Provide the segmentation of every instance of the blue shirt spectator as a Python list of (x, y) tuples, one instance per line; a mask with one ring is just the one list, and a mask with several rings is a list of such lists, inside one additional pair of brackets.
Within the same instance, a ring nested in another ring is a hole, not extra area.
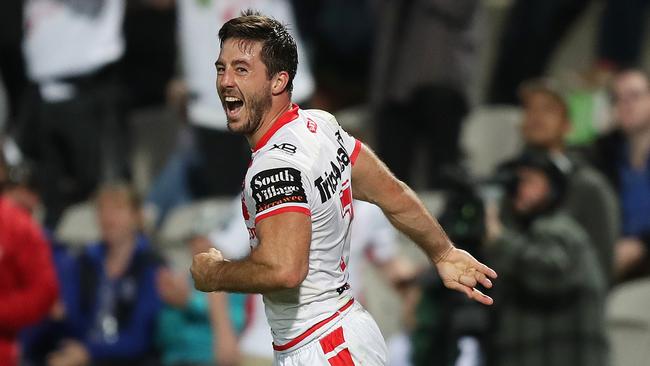
[(81, 341), (86, 348), (92, 360), (114, 360), (117, 365), (119, 360), (134, 362), (143, 360), (152, 356), (153, 346), (152, 342), (156, 316), (162, 304), (156, 291), (155, 276), (159, 264), (149, 245), (149, 241), (143, 236), (139, 234), (133, 255), (125, 273), (121, 277), (113, 278), (108, 277), (106, 266), (107, 248), (102, 241), (86, 249), (76, 262), (74, 270), (77, 278), (62, 295), (66, 310), (66, 322), (73, 337)]

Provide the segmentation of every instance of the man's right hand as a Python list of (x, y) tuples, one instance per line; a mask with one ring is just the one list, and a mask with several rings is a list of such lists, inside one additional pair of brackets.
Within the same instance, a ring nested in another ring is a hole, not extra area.
[(193, 258), (193, 262), (190, 270), (194, 281), (195, 288), (200, 291), (207, 292), (212, 292), (217, 290), (212, 277), (214, 271), (224, 260), (223, 256), (220, 251), (212, 247), (208, 252), (196, 254)]

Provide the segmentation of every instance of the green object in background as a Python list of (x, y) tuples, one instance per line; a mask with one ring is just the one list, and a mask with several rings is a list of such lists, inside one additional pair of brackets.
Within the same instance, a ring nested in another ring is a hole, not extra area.
[(578, 90), (568, 94), (566, 99), (568, 104), (570, 117), (572, 125), (572, 129), (567, 138), (568, 145), (585, 145), (594, 141), (597, 135), (597, 132), (594, 126), (596, 108), (595, 95), (593, 92), (585, 90)]

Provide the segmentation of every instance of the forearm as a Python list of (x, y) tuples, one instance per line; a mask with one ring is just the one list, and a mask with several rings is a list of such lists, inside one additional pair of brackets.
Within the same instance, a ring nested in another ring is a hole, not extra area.
[(422, 248), (431, 260), (436, 264), (453, 246), (451, 242), (438, 223), (431, 215), (417, 196), (406, 184), (397, 179), (370, 149), (364, 144), (352, 172), (354, 188), (353, 193), (355, 199), (360, 199), (378, 205), (392, 224)]
[(377, 203), (382, 209), (393, 226), (405, 234), (422, 249), (434, 263), (439, 261), (453, 246), (451, 242), (435, 218), (433, 218), (419, 198), (416, 195), (406, 184), (398, 181), (393, 191), (393, 194), (387, 194)]
[(280, 269), (266, 263), (256, 262), (251, 256), (241, 261), (226, 261), (215, 264), (211, 273), (211, 284), (213, 284), (213, 291), (218, 291), (248, 293), (265, 293), (285, 289), (289, 287), (282, 279), (280, 275)]

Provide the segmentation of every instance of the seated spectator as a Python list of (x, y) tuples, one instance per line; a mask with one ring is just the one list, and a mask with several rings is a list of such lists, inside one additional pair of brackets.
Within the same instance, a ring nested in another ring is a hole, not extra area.
[(484, 245), (491, 265), (499, 274), (499, 286), (495, 288), (494, 328), (488, 340), (489, 344), (488, 365), (560, 365), (607, 365), (607, 356), (604, 330), (603, 309), (606, 285), (594, 251), (584, 230), (569, 216), (560, 209), (566, 189), (566, 177), (558, 165), (545, 154), (525, 154), (506, 167), (514, 179), (504, 204), (501, 218), (495, 205), (486, 208), (486, 241)]
[[(29, 212), (19, 206), (3, 194), (0, 199), (0, 364), (10, 366), (18, 365), (19, 349), (17, 340), (19, 331), (27, 326), (35, 323), (47, 315), (56, 299), (58, 292), (58, 287), (50, 250), (41, 229), (30, 216)], [(6, 183), (8, 174), (4, 158), (4, 154), (0, 154), (0, 187)]]
[[(191, 365), (195, 366), (222, 365), (236, 365), (238, 360), (236, 328), (241, 328), (243, 324), (243, 311), (239, 313), (241, 319), (234, 319), (237, 312), (229, 309), (230, 299), (238, 298), (243, 301), (244, 295), (238, 294), (215, 293), (207, 294), (194, 289), (189, 272), (185, 272), (181, 275), (173, 273), (171, 270), (165, 269), (160, 271), (157, 282), (160, 295), (165, 304), (158, 318), (157, 343), (161, 353), (162, 362), (164, 366), (172, 366)], [(205, 240), (195, 239), (188, 241), (192, 255), (207, 251), (213, 246)]]
[(65, 322), (69, 338), (63, 341), (58, 349), (48, 356), (48, 366), (115, 365), (149, 365), (156, 360), (152, 342), (156, 318), (160, 307), (160, 300), (156, 290), (155, 277), (160, 265), (146, 236), (140, 232), (141, 223), (140, 200), (128, 185), (115, 183), (104, 185), (99, 191), (96, 199), (98, 220), (102, 237), (101, 241), (84, 249), (70, 270), (71, 277), (62, 294)]
[(648, 256), (648, 249), (650, 245), (650, 76), (639, 70), (625, 70), (615, 76), (611, 90), (617, 129), (599, 139), (596, 145), (596, 159), (599, 166), (615, 187), (620, 201), (622, 214), (622, 236), (617, 242), (615, 252), (615, 273), (619, 279), (626, 279), (649, 273)]
[(607, 279), (611, 280), (613, 257), (613, 248), (619, 234), (619, 212), (617, 198), (612, 188), (603, 176), (577, 155), (568, 152), (565, 139), (571, 128), (571, 124), (568, 107), (564, 98), (553, 86), (549, 79), (526, 82), (519, 91), (524, 110), (522, 129), (522, 137), (528, 149), (545, 151), (553, 155), (554, 159), (563, 162), (568, 173), (567, 192), (563, 207), (566, 211), (586, 232), (595, 250)]

